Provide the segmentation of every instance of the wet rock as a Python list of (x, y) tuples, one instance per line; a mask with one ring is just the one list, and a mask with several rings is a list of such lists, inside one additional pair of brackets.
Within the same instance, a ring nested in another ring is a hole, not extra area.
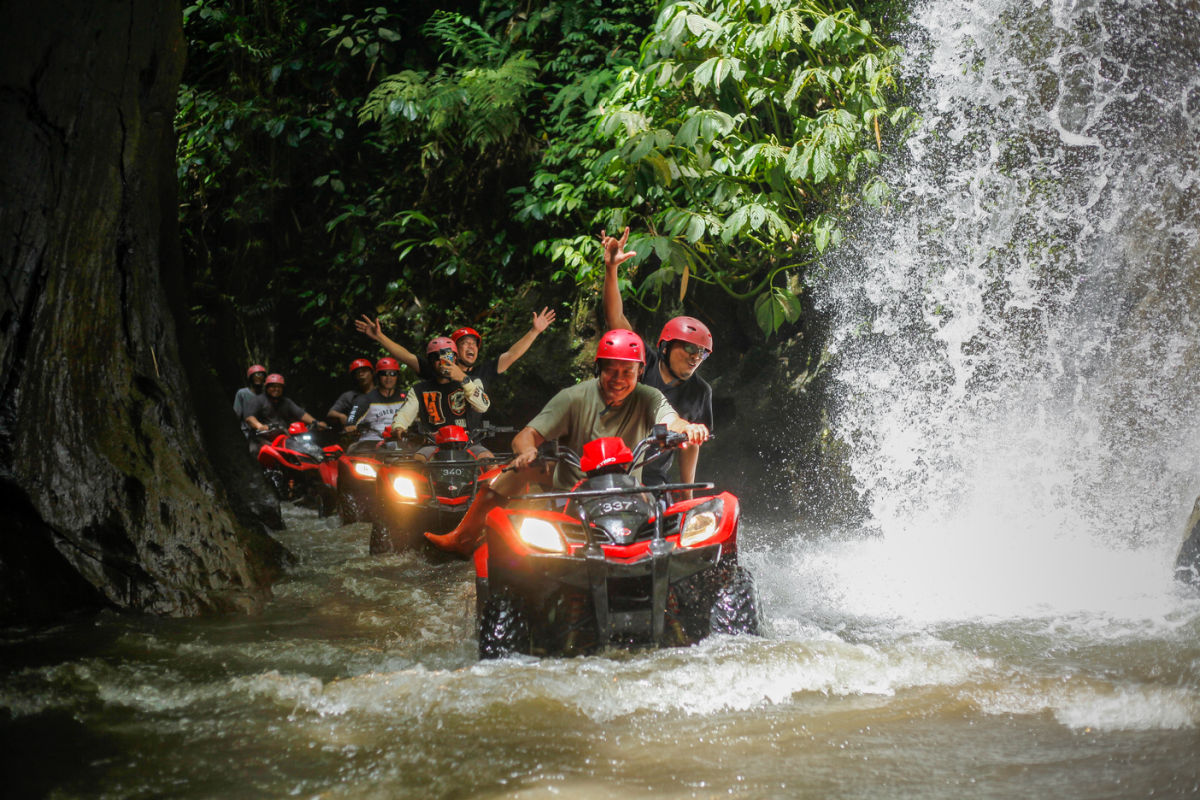
[[(104, 604), (168, 614), (257, 607), (264, 599), (282, 552), (255, 521), (251, 502), (234, 500), (203, 447), (221, 437), (192, 404), (201, 365), (176, 327), (179, 264), (172, 120), (185, 49), (178, 0), (133, 0), (127, 3), (45, 3), (24, 5), (0, 26), (0, 215), (5, 290), (0, 298), (0, 492), (16, 514), (0, 550), (0, 621), (25, 621), (54, 608)], [(238, 445), (234, 432), (217, 453)]]
[(1187, 533), (1178, 555), (1176, 563), (1176, 579), (1200, 588), (1200, 498), (1197, 499), (1187, 525)]

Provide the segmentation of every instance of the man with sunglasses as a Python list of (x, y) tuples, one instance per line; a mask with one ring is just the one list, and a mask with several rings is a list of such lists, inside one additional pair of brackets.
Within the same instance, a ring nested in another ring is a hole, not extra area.
[[(696, 373), (700, 365), (712, 351), (713, 344), (711, 332), (702, 322), (690, 316), (678, 316), (667, 321), (658, 337), (656, 350), (648, 350), (646, 372), (642, 382), (661, 391), (681, 418), (689, 422), (702, 424), (711, 431), (713, 427), (712, 387)], [(619, 239), (601, 233), (605, 270), (602, 301), (607, 328), (633, 330), (624, 314), (618, 279), (618, 266), (637, 254), (624, 249), (629, 237), (627, 226)], [(674, 453), (645, 467), (641, 475), (646, 485), (659, 485), (670, 482), (669, 473)], [(680, 482), (694, 483), (700, 449), (693, 447), (680, 450)]]
[(353, 452), (377, 448), (383, 440), (383, 432), (406, 399), (405, 393), (397, 389), (400, 365), (396, 359), (386, 357), (379, 360), (375, 366), (375, 388), (360, 396), (347, 416), (345, 431), (350, 434), (359, 433), (361, 438), (347, 450)]

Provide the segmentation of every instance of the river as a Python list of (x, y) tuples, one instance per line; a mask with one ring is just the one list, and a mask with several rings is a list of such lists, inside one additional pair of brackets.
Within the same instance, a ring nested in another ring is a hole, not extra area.
[(428, 565), (419, 556), (369, 556), (366, 525), (340, 526), (289, 506), (281, 539), (297, 559), (261, 616), (176, 620), (104, 614), (45, 629), (0, 633), (0, 745), (6, 797), (699, 798), (1154, 798), (1200, 796), (1200, 594), (1174, 581), (1173, 564), (1200, 474), (1200, 106), (1200, 13), (1191, 2), (1046, 2), (931, 0), (914, 8), (905, 73), (921, 123), (883, 171), (896, 193), (889, 207), (860, 216), (812, 289), (832, 321), (833, 431), (843, 442), (869, 520), (846, 530), (807, 530), (790, 517), (746, 507), (741, 538), (744, 561), (756, 576), (768, 625), (763, 637), (717, 637), (692, 648), (568, 659), (476, 660), (471, 572), (466, 564)]
[(1130, 614), (1112, 610), (984, 615), (971, 608), (930, 613), (920, 575), (888, 589), (893, 574), (844, 574), (884, 545), (880, 540), (776, 545), (778, 527), (748, 525), (742, 537), (769, 616), (770, 634), (761, 638), (721, 638), (687, 649), (557, 660), (518, 658), (480, 664), (474, 651), (471, 571), (465, 563), (433, 566), (416, 556), (369, 556), (366, 524), (338, 527), (306, 510), (289, 508), (283, 540), (298, 559), (262, 616), (175, 620), (107, 614), (46, 630), (5, 633), (0, 688), (7, 797), (628, 797), (865, 798), (892, 797), (1177, 797), (1200, 793), (1200, 599), (1162, 579), (1157, 587), (1126, 599)]

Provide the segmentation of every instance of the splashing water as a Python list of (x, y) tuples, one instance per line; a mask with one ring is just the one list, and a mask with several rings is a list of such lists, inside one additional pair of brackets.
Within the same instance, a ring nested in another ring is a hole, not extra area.
[(847, 246), (828, 265), (818, 290), (832, 315), (838, 401), (835, 430), (853, 448), (851, 467), (881, 537), (820, 554), (831, 561), (819, 576), (856, 611), (943, 617), (1085, 612), (1154, 616), (1171, 606), (1173, 561), (1200, 480), (1200, 187), (1200, 14), (1192, 3), (933, 0), (915, 11), (905, 72), (921, 122), (886, 176), (896, 193), (891, 207), (854, 223)]

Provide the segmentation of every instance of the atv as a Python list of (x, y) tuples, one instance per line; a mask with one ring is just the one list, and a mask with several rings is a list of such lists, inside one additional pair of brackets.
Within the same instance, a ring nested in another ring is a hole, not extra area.
[(491, 457), (477, 458), (468, 448), (489, 438), (514, 432), (512, 427), (485, 424), (469, 431), (457, 425), (445, 425), (435, 431), (409, 434), (420, 443), (434, 445), (436, 449), (426, 462), (419, 460), (413, 452), (395, 452), (382, 456), (375, 483), (376, 490), (369, 550), (372, 555), (417, 549), (431, 555), (440, 554), (423, 536), (423, 532), (445, 533), (457, 525), (479, 489), (498, 473), (500, 465), (512, 459), (511, 453), (496, 454)]
[(323, 446), (317, 443), (309, 427), (302, 422), (293, 422), (285, 429), (273, 427), (256, 434), (264, 440), (256, 457), (268, 479), (282, 500), (297, 501), (312, 501), (321, 516), (329, 516), (334, 512), (337, 477), (337, 460), (342, 451), (340, 445)]
[(728, 492), (688, 498), (694, 490), (712, 491), (713, 483), (642, 485), (634, 475), (635, 470), (688, 440), (660, 425), (631, 451), (619, 437), (605, 437), (586, 444), (581, 457), (554, 442), (543, 444), (542, 459), (564, 461), (579, 468), (586, 476), (569, 491), (528, 494), (488, 513), (484, 544), (475, 551), (478, 651), (483, 660), (515, 653), (555, 656), (585, 654), (613, 646), (631, 648), (691, 645), (713, 633), (758, 635), (760, 627), (759, 606), (752, 575), (738, 563), (737, 537), (740, 509), (737, 498)]

